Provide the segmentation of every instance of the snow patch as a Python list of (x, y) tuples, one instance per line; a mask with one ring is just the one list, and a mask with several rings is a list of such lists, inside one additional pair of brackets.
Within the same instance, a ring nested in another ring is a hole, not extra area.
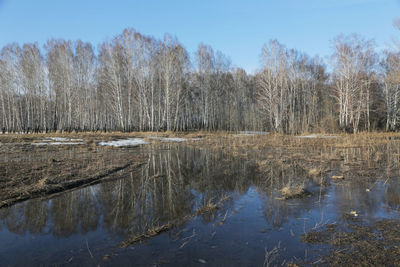
[(182, 142), (187, 140), (188, 139), (180, 138), (164, 138), (160, 140), (165, 141), (169, 142), (167, 141), (174, 142)]
[(84, 140), (82, 139), (73, 139), (58, 137), (50, 137), (43, 140), (43, 141), (47, 142), (50, 141), (65, 142), (75, 141), (78, 142), (78, 141), (81, 142)]
[(33, 143), (33, 145), (40, 145), (38, 146), (43, 145), (79, 145), (84, 143), (82, 142), (46, 142), (44, 143)]
[(328, 135), (316, 134), (311, 134), (313, 135), (297, 136), (295, 137), (298, 138), (340, 138), (340, 136), (332, 136)]
[(83, 139), (73, 139), (57, 137), (48, 137), (44, 139), (43, 138), (42, 142), (37, 143), (33, 143), (33, 145), (78, 145), (83, 144)]
[(167, 137), (169, 138), (165, 137), (150, 137), (150, 139), (154, 139), (159, 140), (162, 142), (176, 142), (193, 141), (197, 141), (202, 139), (200, 138), (182, 138), (172, 137), (174, 138)]
[(104, 141), (99, 143), (99, 145), (104, 146), (112, 146), (116, 147), (131, 146), (136, 146), (144, 144), (148, 144), (149, 143), (143, 140), (144, 139), (137, 138), (133, 138), (131, 139), (122, 140), (114, 141)]
[(10, 134), (16, 134), (19, 135), (28, 134), (30, 133), (20, 132), (11, 132), (11, 133), (7, 131), (5, 132), (0, 131), (0, 135), (5, 134), (5, 135)]
[(257, 131), (239, 131), (239, 133), (234, 135), (237, 136), (246, 136), (261, 135), (265, 135), (269, 134), (269, 132)]

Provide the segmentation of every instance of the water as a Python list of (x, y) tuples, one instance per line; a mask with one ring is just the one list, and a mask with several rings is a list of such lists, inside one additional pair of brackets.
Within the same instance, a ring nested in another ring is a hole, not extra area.
[[(271, 164), (261, 171), (256, 160), (262, 155), (256, 152), (242, 157), (213, 148), (181, 144), (163, 144), (132, 148), (132, 153), (142, 153), (147, 155), (147, 165), (138, 173), (122, 173), (119, 179), (68, 192), (49, 199), (33, 199), (0, 210), (0, 266), (68, 265), (73, 266), (91, 265), (180, 266), (263, 266), (267, 253), (276, 247), (278, 252), (267, 259), (274, 263), (291, 262), (314, 262), (327, 246), (302, 243), (300, 236), (312, 229), (317, 229), (328, 223), (336, 223), (344, 228), (348, 221), (358, 221), (363, 224), (370, 224), (382, 218), (399, 218), (400, 180), (395, 178), (386, 181), (367, 179), (363, 182), (333, 182), (329, 185), (321, 186), (310, 178), (294, 161), (286, 161), (285, 166)], [(278, 190), (292, 181), (301, 181), (312, 194), (304, 198), (281, 200)], [(177, 225), (173, 228), (156, 236), (124, 248), (120, 248), (121, 242), (144, 233), (153, 228), (171, 222)], [(219, 209), (196, 215), (198, 208), (211, 203), (217, 204)], [(351, 211), (357, 211), (358, 217), (349, 215)], [(332, 173), (341, 165), (333, 164)], [(118, 153), (117, 149), (109, 153)]]

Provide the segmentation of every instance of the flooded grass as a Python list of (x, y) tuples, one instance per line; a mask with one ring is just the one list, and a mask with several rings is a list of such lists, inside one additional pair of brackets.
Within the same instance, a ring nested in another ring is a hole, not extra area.
[(216, 204), (210, 203), (209, 204), (199, 207), (196, 211), (196, 215), (204, 214), (205, 213), (212, 212), (218, 210), (218, 206)]
[[(131, 133), (8, 135), (0, 136), (0, 236), (0, 262), (10, 265), (70, 264), (103, 265), (129, 265), (133, 258), (138, 266), (161, 265), (170, 266), (185, 265), (238, 266), (261, 265), (267, 266), (338, 265), (399, 265), (400, 175), (400, 134), (369, 134), (307, 137), (302, 138), (273, 134), (242, 134), (221, 132), (217, 134), (202, 132), (198, 133)], [(137, 146), (101, 146), (101, 142), (129, 140), (144, 140)], [(43, 142), (79, 142), (84, 144), (70, 145), (33, 145)], [(23, 252), (25, 259), (18, 257)]]
[(160, 234), (173, 228), (174, 226), (173, 224), (169, 223), (168, 223), (167, 224), (149, 229), (144, 233), (140, 235), (134, 236), (125, 241), (120, 244), (120, 247), (125, 248), (137, 242), (139, 242), (156, 236)]
[(371, 226), (364, 226), (356, 224), (351, 224), (347, 225), (348, 231), (338, 230), (336, 224), (330, 224), (326, 225), (325, 229), (320, 231), (312, 231), (302, 236), (302, 240), (307, 243), (318, 244), (330, 244), (331, 248), (328, 253), (319, 259), (317, 263), (322, 265), (337, 266), (400, 266), (400, 220), (385, 219), (378, 221)]
[(144, 162), (144, 158), (139, 155), (135, 155), (125, 152), (119, 154), (116, 158), (112, 154), (105, 150), (99, 149), (93, 149), (90, 145), (75, 147), (65, 146), (40, 148), (36, 146), (15, 148), (15, 145), (6, 148), (2, 147), (3, 150), (10, 149), (3, 154), (6, 159), (0, 160), (0, 207), (7, 206), (31, 198), (45, 196), (99, 182), (103, 179), (108, 179), (117, 173), (123, 171), (133, 171), (139, 168)]
[(288, 185), (290, 186), (286, 186), (281, 189), (281, 193), (284, 199), (288, 199), (304, 197), (310, 195), (311, 193), (306, 190), (304, 186), (305, 185)]

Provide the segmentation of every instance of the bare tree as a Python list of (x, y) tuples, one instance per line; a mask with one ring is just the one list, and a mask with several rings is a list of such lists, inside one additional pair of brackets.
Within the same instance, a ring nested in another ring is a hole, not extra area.
[[(132, 29), (125, 29), (122, 33), (109, 40), (104, 41), (97, 49), (88, 42), (50, 39), (42, 51), (37, 44), (25, 44), (21, 47), (15, 44), (5, 46), (0, 52), (0, 131), (44, 132), (49, 131), (91, 131), (102, 130), (143, 131), (227, 130), (231, 131), (250, 130), (266, 130), (294, 134), (313, 131), (333, 131), (339, 128), (357, 131), (368, 130), (386, 125), (386, 130), (398, 129), (399, 108), (400, 62), (398, 51), (385, 52), (379, 71), (376, 67), (377, 55), (374, 50), (373, 42), (355, 35), (336, 38), (330, 76), (326, 71), (325, 65), (319, 57), (312, 57), (293, 49), (289, 49), (275, 40), (269, 42), (262, 49), (262, 69), (252, 76), (239, 68), (233, 68), (230, 59), (219, 51), (214, 51), (211, 46), (200, 44), (192, 59), (177, 38), (166, 34), (161, 40), (144, 35)], [(382, 122), (383, 109), (386, 123)]]
[(370, 40), (366, 41), (356, 35), (345, 37), (340, 35), (335, 41), (335, 52), (333, 56), (334, 73), (333, 76), (334, 85), (333, 86), (339, 111), (339, 124), (341, 128), (351, 129), (356, 133), (359, 129), (359, 125), (362, 114), (364, 115), (363, 119), (367, 121), (367, 128), (369, 131), (369, 125), (370, 89), (376, 56), (373, 47), (373, 42)]

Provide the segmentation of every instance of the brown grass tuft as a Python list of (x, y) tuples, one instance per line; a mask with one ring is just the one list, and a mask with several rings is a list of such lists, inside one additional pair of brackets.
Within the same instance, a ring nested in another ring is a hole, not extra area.
[(306, 188), (302, 185), (292, 185), (290, 186), (285, 186), (285, 187), (281, 189), (281, 193), (284, 198), (287, 199), (302, 197), (310, 193), (304, 189)]
[(215, 204), (212, 203), (205, 205), (198, 208), (195, 213), (197, 214), (195, 215), (198, 215), (210, 212), (217, 210), (218, 210), (218, 206)]
[(318, 169), (314, 168), (313, 168), (309, 170), (308, 174), (313, 177), (316, 176), (317, 176), (321, 173), (320, 172)]

